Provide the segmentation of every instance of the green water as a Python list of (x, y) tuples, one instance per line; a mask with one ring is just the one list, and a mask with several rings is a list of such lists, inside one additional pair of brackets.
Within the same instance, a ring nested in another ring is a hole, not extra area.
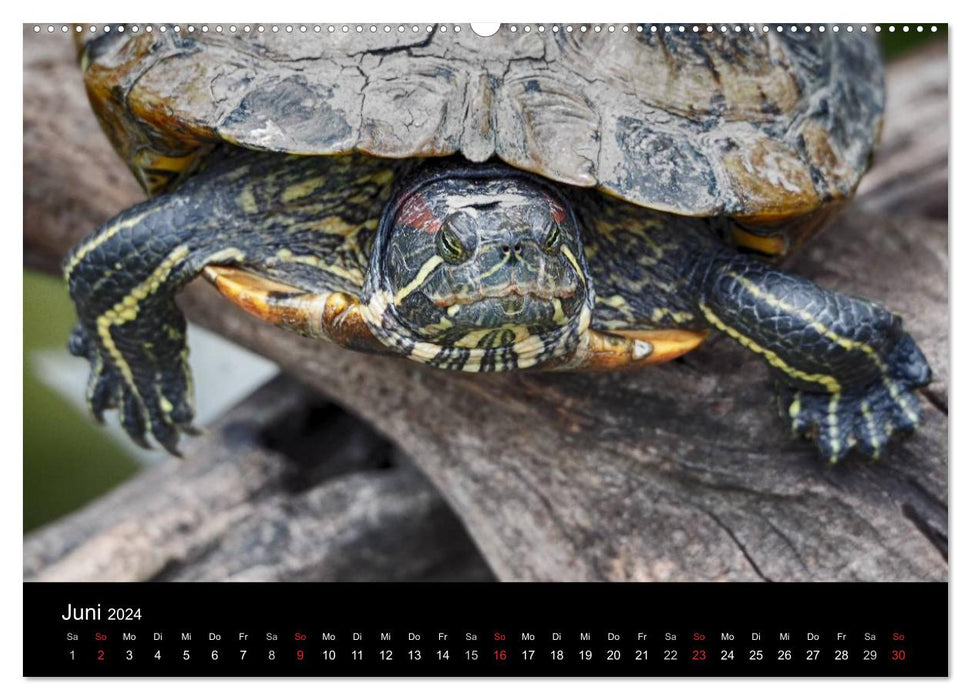
[(45, 386), (35, 374), (31, 365), (31, 353), (38, 350), (51, 349), (67, 354), (65, 343), (74, 321), (74, 315), (64, 283), (58, 278), (24, 271), (24, 365), (23, 370), (24, 448), (23, 467), (24, 531), (28, 531), (79, 507), (117, 485), (137, 470), (135, 463), (93, 420)]

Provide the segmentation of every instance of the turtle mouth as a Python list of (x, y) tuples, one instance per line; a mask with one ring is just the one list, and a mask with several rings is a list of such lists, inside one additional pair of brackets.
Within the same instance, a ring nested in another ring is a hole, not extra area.
[(498, 301), (505, 312), (513, 314), (522, 310), (528, 300), (551, 302), (555, 299), (565, 300), (573, 297), (577, 290), (577, 284), (572, 284), (551, 289), (538, 287), (534, 285), (520, 285), (516, 284), (504, 288), (500, 291), (471, 294), (453, 294), (432, 300), (435, 305), (444, 308), (452, 307), (457, 305), (466, 306), (481, 302)]
[(493, 290), (472, 294), (454, 294), (432, 301), (436, 306), (446, 309), (449, 316), (453, 318), (460, 308), (475, 316), (484, 327), (492, 324), (513, 321), (525, 323), (538, 322), (552, 319), (564, 305), (571, 307), (570, 300), (576, 297), (576, 285), (565, 288), (544, 289), (515, 285), (499, 290)]
[(561, 289), (525, 292), (512, 288), (496, 292), (473, 295), (453, 295), (433, 302), (445, 311), (447, 316), (453, 319), (462, 317), (473, 322), (476, 326), (485, 328), (500, 326), (505, 323), (512, 322), (528, 324), (555, 324), (554, 319), (561, 318), (563, 313), (571, 314), (575, 306), (576, 290)]

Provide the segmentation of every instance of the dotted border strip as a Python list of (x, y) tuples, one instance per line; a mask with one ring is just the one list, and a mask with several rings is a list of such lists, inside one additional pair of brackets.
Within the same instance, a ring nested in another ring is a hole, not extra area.
[[(402, 33), (463, 32), (461, 25), (355, 24), (324, 25), (292, 24), (278, 25), (251, 24), (125, 25), (34, 24), (32, 29), (35, 34), (112, 32), (133, 34), (172, 31), (176, 32), (229, 34), (246, 33)], [(706, 33), (805, 32), (876, 32), (939, 32), (938, 24), (918, 25), (792, 24), (679, 25), (664, 24), (656, 25), (634, 24), (550, 24), (505, 25), (500, 29), (513, 33), (547, 32), (640, 33)]]

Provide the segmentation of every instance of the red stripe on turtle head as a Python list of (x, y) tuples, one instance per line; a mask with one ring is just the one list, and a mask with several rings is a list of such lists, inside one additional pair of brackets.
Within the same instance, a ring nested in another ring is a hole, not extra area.
[(558, 224), (563, 222), (566, 217), (566, 209), (551, 197), (547, 197), (549, 204), (551, 213), (554, 219)]
[(436, 234), (443, 223), (429, 206), (421, 193), (417, 193), (408, 199), (402, 207), (397, 218), (398, 223), (429, 234)]

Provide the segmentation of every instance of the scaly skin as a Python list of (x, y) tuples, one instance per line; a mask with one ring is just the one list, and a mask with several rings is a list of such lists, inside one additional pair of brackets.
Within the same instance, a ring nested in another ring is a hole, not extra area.
[(579, 209), (582, 228), (598, 232), (587, 239), (587, 253), (598, 296), (592, 326), (608, 330), (645, 327), (654, 324), (687, 328), (714, 328), (762, 357), (776, 376), (780, 410), (794, 433), (811, 438), (828, 462), (840, 461), (853, 447), (875, 458), (884, 452), (893, 433), (916, 429), (921, 409), (914, 390), (929, 383), (932, 374), (920, 349), (902, 327), (902, 319), (874, 302), (833, 292), (735, 251), (719, 241), (730, 236), (718, 222), (655, 214), (629, 204), (591, 200)]
[[(83, 241), (65, 260), (65, 272), (80, 320), (69, 347), (93, 365), (87, 400), (97, 419), (109, 408), (119, 409), (121, 423), (136, 442), (144, 445), (147, 430), (167, 449), (175, 453), (180, 433), (192, 431), (191, 379), (186, 361), (185, 322), (174, 301), (175, 293), (209, 264), (241, 266), (325, 300), (333, 292), (344, 294), (388, 353), (452, 369), (483, 371), (563, 367), (592, 334), (663, 329), (719, 330), (762, 357), (779, 378), (780, 403), (793, 431), (813, 438), (826, 460), (837, 461), (853, 447), (875, 457), (883, 452), (893, 432), (915, 428), (920, 405), (913, 391), (931, 380), (927, 362), (896, 316), (875, 303), (831, 292), (734, 251), (725, 242), (724, 222), (656, 213), (585, 190), (557, 187), (505, 167), (439, 160), (430, 165), (357, 156), (314, 158), (237, 152), (214, 161), (175, 190), (124, 212)], [(436, 170), (435, 186), (419, 192), (424, 199), (407, 199), (425, 167)], [(506, 295), (531, 290), (525, 301)]]
[(180, 432), (192, 432), (192, 393), (185, 338), (185, 320), (173, 297), (209, 263), (244, 266), (314, 291), (359, 294), (364, 278), (370, 241), (400, 164), (356, 156), (326, 159), (243, 153), (214, 164), (173, 192), (133, 207), (108, 222), (70, 252), (63, 269), (80, 319), (68, 345), (73, 354), (87, 358), (92, 366), (86, 401), (99, 422), (105, 409), (117, 408), (124, 428), (135, 442), (146, 447), (145, 434), (149, 429), (161, 445), (175, 454)]
[(780, 409), (791, 424), (792, 432), (810, 437), (830, 463), (838, 461), (853, 447), (875, 458), (884, 451), (893, 432), (917, 428), (921, 405), (912, 390), (930, 383), (930, 368), (911, 336), (903, 331), (901, 318), (873, 302), (824, 290), (812, 283), (740, 255), (728, 255), (711, 261), (701, 275), (699, 309), (710, 324), (765, 359), (777, 376)]

